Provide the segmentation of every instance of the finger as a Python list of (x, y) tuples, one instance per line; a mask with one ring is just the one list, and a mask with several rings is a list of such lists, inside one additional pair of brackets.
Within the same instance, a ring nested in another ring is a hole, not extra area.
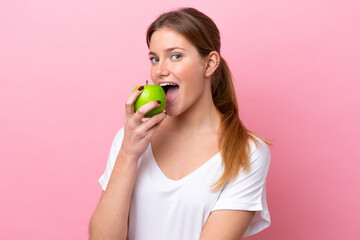
[(135, 90), (133, 91), (126, 101), (125, 106), (126, 110), (126, 114), (130, 116), (133, 114), (134, 114), (134, 104), (136, 100), (143, 90), (144, 87), (142, 86)]
[(158, 122), (149, 129), (147, 133), (146, 133), (150, 140), (151, 140), (151, 139), (155, 132), (160, 126), (163, 120), (162, 120)]
[(157, 125), (160, 125), (161, 123), (165, 118), (167, 116), (166, 113), (162, 112), (154, 116), (145, 122), (141, 125), (142, 131), (147, 132), (151, 131), (152, 128), (157, 128), (156, 124)]
[(148, 112), (155, 108), (160, 106), (161, 104), (161, 102), (159, 101), (151, 101), (138, 108), (135, 114), (136, 119), (141, 120), (147, 112)]

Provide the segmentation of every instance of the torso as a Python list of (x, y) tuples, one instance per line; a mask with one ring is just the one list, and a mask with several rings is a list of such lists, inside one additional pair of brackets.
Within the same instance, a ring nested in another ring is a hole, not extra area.
[(167, 130), (165, 130), (160, 126), (152, 137), (151, 144), (154, 157), (159, 167), (163, 171), (164, 175), (173, 180), (179, 180), (188, 175), (197, 169), (219, 152), (219, 149), (217, 139), (217, 134), (213, 133), (210, 133), (199, 135), (192, 137), (185, 137)]

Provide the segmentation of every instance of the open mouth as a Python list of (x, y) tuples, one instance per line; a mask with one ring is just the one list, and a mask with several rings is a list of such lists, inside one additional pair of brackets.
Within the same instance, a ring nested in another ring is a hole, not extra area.
[(160, 84), (160, 86), (164, 89), (166, 96), (166, 100), (167, 102), (171, 102), (177, 97), (179, 90), (179, 86), (176, 84), (168, 83)]

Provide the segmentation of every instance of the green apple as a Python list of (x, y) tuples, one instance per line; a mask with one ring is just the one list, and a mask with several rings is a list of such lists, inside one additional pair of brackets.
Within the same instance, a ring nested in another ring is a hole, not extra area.
[(163, 89), (160, 85), (143, 85), (135, 87), (133, 91), (137, 90), (139, 87), (143, 86), (144, 88), (134, 104), (134, 111), (136, 112), (138, 109), (140, 107), (151, 101), (161, 101), (161, 102), (160, 106), (155, 108), (148, 112), (143, 116), (146, 118), (150, 118), (155, 115), (161, 113), (165, 109), (166, 101), (166, 95)]

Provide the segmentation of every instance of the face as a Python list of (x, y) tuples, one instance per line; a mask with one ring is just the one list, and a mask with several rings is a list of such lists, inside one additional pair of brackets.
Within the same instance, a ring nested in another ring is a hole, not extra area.
[(204, 90), (205, 82), (205, 77), (206, 59), (200, 56), (195, 46), (182, 35), (176, 31), (169, 28), (160, 28), (153, 33), (149, 45), (149, 56), (151, 63), (151, 77), (154, 83), (160, 85), (167, 83), (177, 84), (180, 87), (170, 87), (167, 93), (167, 103), (165, 109), (169, 116), (177, 116), (184, 112), (196, 102), (201, 96)]

